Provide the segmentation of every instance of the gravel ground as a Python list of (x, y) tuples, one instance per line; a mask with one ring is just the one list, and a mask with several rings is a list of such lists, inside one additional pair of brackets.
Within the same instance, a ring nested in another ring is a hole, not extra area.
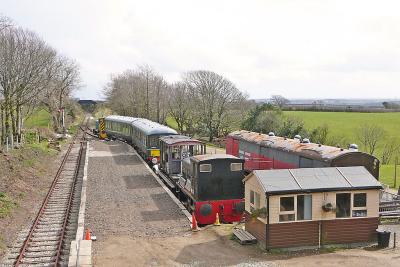
[(96, 253), (97, 244), (109, 237), (115, 235), (126, 235), (130, 237), (165, 237), (186, 234), (189, 229), (189, 222), (169, 196), (153, 177), (145, 166), (135, 154), (133, 148), (122, 142), (111, 142), (91, 141), (90, 146), (88, 174), (87, 202), (85, 220), (85, 227), (89, 227), (97, 237), (98, 241), (94, 243), (94, 252)]

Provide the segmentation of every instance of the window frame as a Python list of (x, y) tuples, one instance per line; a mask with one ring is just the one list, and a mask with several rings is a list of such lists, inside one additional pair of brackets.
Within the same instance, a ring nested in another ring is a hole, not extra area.
[[(353, 194), (352, 192), (351, 202), (352, 200), (351, 207), (351, 218), (364, 218), (368, 216), (368, 210), (367, 206), (368, 196), (367, 192), (354, 192)], [(355, 207), (354, 204), (354, 196), (357, 194), (365, 194), (365, 206), (359, 207)], [(360, 212), (365, 211), (365, 215), (363, 216), (354, 216), (353, 213), (354, 215), (353, 211), (358, 211)]]
[[(236, 163), (231, 163), (230, 166), (230, 170), (231, 172), (235, 172), (242, 171), (243, 169), (243, 165), (242, 163), (234, 162)], [(239, 166), (240, 164), (240, 169), (233, 169), (233, 166)]]
[[(260, 193), (250, 189), (250, 202), (249, 200), (250, 207), (250, 211), (253, 212), (253, 211), (261, 208), (261, 195)], [(253, 195), (253, 203), (252, 200), (252, 193)]]
[[(336, 195), (339, 194), (346, 194), (344, 193), (350, 194), (350, 216), (346, 217), (336, 217), (336, 213), (335, 215), (335, 219), (342, 219), (361, 218), (367, 218), (368, 216), (368, 192), (364, 191), (359, 191), (353, 192), (349, 191), (351, 192), (336, 192), (335, 197), (335, 201), (336, 199)], [(356, 195), (357, 194), (365, 194), (365, 206), (363, 207), (355, 207), (354, 204), (354, 195)], [(365, 215), (361, 216), (355, 216), (353, 215), (353, 211), (361, 211), (359, 212), (365, 211)], [(335, 203), (336, 208), (337, 207), (337, 203)]]
[[(312, 221), (313, 219), (313, 194), (294, 194), (292, 195), (283, 195), (279, 197), (279, 206), (278, 219), (278, 223), (284, 223), (301, 222)], [(297, 200), (298, 196), (307, 196), (305, 195), (310, 195), (311, 197), (311, 219), (303, 219), (299, 220), (297, 214)], [(286, 197), (293, 197), (294, 199), (294, 209), (291, 211), (281, 211), (281, 198), (285, 198)], [(282, 216), (280, 215), (294, 215), (294, 220), (288, 220), (282, 221), (280, 217)]]
[[(202, 173), (211, 173), (212, 171), (212, 164), (208, 163), (203, 163), (205, 164), (199, 164), (199, 172)], [(201, 166), (202, 167), (203, 166), (209, 166), (209, 171), (206, 171), (202, 170)]]

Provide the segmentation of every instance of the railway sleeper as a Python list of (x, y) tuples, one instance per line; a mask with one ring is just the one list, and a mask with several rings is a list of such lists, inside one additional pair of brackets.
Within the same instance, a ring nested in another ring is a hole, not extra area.
[(40, 222), (37, 224), (37, 228), (43, 229), (45, 227), (58, 226), (62, 226), (64, 219), (64, 217), (60, 217), (62, 218), (54, 218), (51, 220), (44, 222)]
[(30, 239), (30, 243), (38, 242), (49, 241), (59, 241), (60, 239), (60, 235), (56, 235), (58, 236), (54, 236), (40, 237), (33, 237)]
[(26, 250), (26, 251), (31, 252), (49, 251), (53, 250), (57, 250), (58, 245), (50, 245), (52, 246), (47, 245), (45, 246), (33, 246), (35, 247), (29, 246)]
[(31, 252), (26, 251), (24, 255), (24, 258), (33, 258), (50, 257), (55, 257), (57, 255), (57, 251), (55, 250), (45, 250), (47, 251)]
[(49, 264), (53, 263), (53, 267), (56, 259), (56, 257), (40, 257), (38, 258), (24, 258), (22, 259), (22, 263), (29, 264), (41, 264), (39, 263)]
[(61, 231), (57, 231), (45, 232), (39, 231), (41, 232), (33, 232), (32, 235), (34, 237), (44, 237), (52, 235), (60, 235), (61, 233)]

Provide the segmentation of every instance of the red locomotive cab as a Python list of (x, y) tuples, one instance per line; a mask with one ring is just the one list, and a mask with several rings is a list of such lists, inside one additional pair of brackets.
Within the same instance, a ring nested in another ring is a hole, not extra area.
[(223, 154), (216, 154), (212, 155), (208, 154), (191, 157), (183, 162), (183, 176), (190, 180), (191, 188), (191, 192), (188, 194), (192, 201), (192, 206), (199, 224), (215, 224), (217, 212), (220, 222), (225, 223), (237, 222), (241, 220), (244, 210), (244, 187), (242, 181), (244, 174), (243, 166), (244, 160), (231, 155)]

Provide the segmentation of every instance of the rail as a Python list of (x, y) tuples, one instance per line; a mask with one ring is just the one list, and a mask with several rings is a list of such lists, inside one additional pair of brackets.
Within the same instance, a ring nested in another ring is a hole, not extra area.
[[(43, 218), (45, 213), (49, 211), (54, 204), (49, 204), (50, 199), (57, 190), (54, 190), (59, 186), (58, 182), (68, 160), (75, 143), (81, 133), (78, 131), (73, 138), (62, 161), (48, 192), (34, 221), (29, 231), (28, 235), (24, 241), (18, 257), (15, 262), (15, 266), (19, 266), (21, 264), (25, 264), (24, 260), (29, 246), (31, 244), (34, 233), (38, 228), (39, 223)], [(79, 166), (81, 161), (83, 149), (83, 144), (81, 141), (79, 150), (75, 168), (73, 176), (72, 187), (68, 194), (68, 199), (61, 228), (58, 237), (54, 261), (54, 266), (58, 266), (61, 254), (63, 243), (64, 238), (66, 231), (68, 220), (71, 210), (74, 193), (74, 187), (75, 187), (79, 171)], [(86, 131), (83, 131), (82, 140), (85, 140)], [(87, 118), (85, 118), (87, 125)]]

